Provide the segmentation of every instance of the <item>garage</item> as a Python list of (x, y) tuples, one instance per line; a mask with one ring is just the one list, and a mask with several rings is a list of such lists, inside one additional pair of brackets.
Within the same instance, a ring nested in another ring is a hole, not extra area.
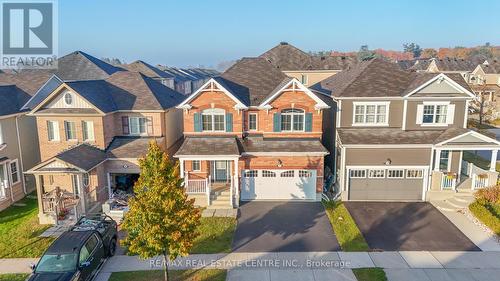
[(316, 170), (243, 170), (241, 181), (241, 200), (245, 201), (256, 200), (316, 200)]
[(384, 201), (419, 201), (423, 200), (423, 195), (425, 180), (427, 176), (427, 167), (393, 167), (389, 168), (382, 166), (380, 167), (349, 167), (347, 171), (348, 175), (348, 188), (349, 200)]

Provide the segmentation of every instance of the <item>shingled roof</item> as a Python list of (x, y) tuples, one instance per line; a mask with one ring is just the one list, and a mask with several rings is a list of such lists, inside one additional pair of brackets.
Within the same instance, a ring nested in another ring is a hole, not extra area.
[(65, 81), (82, 80), (93, 80), (104, 79), (119, 71), (123, 71), (123, 69), (112, 65), (88, 54), (82, 51), (76, 51), (57, 59), (57, 69), (54, 73), (60, 78)]
[(445, 130), (424, 130), (404, 131), (399, 128), (378, 128), (374, 129), (368, 128), (351, 128), (347, 129), (338, 129), (337, 131), (340, 139), (343, 145), (377, 145), (400, 144), (417, 144), (430, 145), (439, 143), (463, 134), (469, 131), (468, 129), (460, 128), (452, 128)]
[(106, 159), (106, 155), (104, 151), (100, 149), (90, 145), (86, 144), (81, 144), (76, 146), (62, 152), (53, 157), (70, 164), (83, 170), (88, 171)]
[(160, 78), (174, 78), (174, 75), (171, 74), (161, 70), (160, 69), (140, 60), (138, 60), (124, 66), (127, 70), (136, 72), (140, 72), (146, 76), (157, 79)]
[(353, 56), (315, 56), (308, 54), (292, 45), (286, 42), (282, 42), (271, 49), (260, 55), (261, 58), (265, 58), (267, 60), (275, 67), (283, 71), (312, 70), (341, 70), (346, 69), (358, 62), (357, 58)]
[[(311, 89), (325, 93), (335, 97), (399, 97), (407, 94), (439, 74), (440, 73), (420, 73), (402, 70), (397, 64), (380, 59), (372, 59), (374, 60), (365, 61), (350, 69), (330, 77), (316, 84), (311, 86)], [(444, 74), (466, 89), (471, 91), (468, 85), (460, 74)]]
[(484, 63), (480, 65), (485, 74), (500, 74), (500, 61), (498, 60), (492, 60), (487, 63), (489, 64), (484, 64)]

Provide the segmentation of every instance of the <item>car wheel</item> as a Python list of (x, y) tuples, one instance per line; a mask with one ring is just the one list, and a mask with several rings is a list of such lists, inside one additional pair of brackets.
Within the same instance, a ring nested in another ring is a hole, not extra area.
[(117, 245), (115, 244), (117, 243), (115, 238), (113, 238), (110, 243), (108, 251), (108, 256), (110, 256), (110, 257), (115, 255)]

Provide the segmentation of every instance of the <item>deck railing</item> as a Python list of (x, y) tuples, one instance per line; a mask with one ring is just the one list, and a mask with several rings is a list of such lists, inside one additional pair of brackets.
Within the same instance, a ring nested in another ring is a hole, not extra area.
[(441, 185), (442, 189), (452, 189), (454, 190), (456, 186), (456, 177), (454, 174), (450, 174), (444, 173), (442, 175)]
[(208, 186), (208, 179), (188, 179), (186, 182), (185, 189), (186, 193), (191, 194), (205, 194)]

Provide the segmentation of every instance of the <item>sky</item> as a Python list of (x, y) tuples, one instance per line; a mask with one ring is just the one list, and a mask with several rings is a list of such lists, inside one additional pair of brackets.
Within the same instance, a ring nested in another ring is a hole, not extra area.
[(500, 1), (490, 0), (471, 1), (467, 0), (392, 0), (363, 1), (305, 0), (182, 0), (177, 1), (169, 0), (59, 0), (59, 54), (63, 55), (76, 50), (85, 51), (99, 58), (104, 57), (118, 58), (128, 62), (141, 59), (154, 65), (159, 64), (182, 67), (195, 66), (216, 66), (218, 62), (259, 55), (284, 40), (305, 51), (335, 50), (340, 51), (354, 51), (366, 44), (372, 49), (379, 48), (401, 50), (403, 43), (414, 42), (425, 48), (432, 47), (477, 46), (489, 42), (493, 45), (500, 45), (500, 16), (492, 16), (491, 11), (500, 11)]

